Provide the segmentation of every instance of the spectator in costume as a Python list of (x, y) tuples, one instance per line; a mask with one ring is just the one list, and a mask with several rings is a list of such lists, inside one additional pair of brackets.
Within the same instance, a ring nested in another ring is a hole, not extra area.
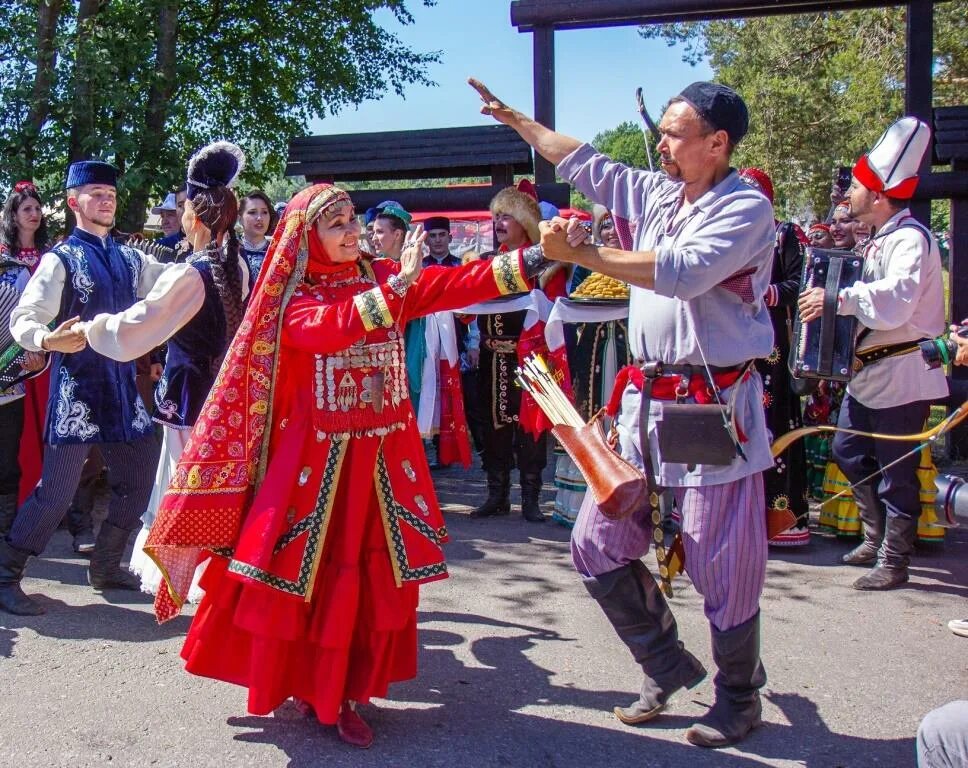
[(424, 258), (424, 266), (457, 266), (461, 263), (460, 259), (452, 254), (450, 250), (452, 239), (450, 221), (446, 216), (435, 216), (427, 218), (424, 222), (424, 230), (427, 234), (426, 246), (427, 254)]
[(835, 206), (830, 225), (831, 238), (835, 249), (846, 250), (852, 249), (855, 245), (854, 232), (854, 221), (848, 200), (844, 200)]
[(251, 191), (240, 200), (239, 207), (239, 222), (242, 228), (241, 253), (246, 262), (252, 281), (256, 280), (260, 272), (276, 222), (275, 213), (271, 199), (261, 190), (256, 189)]
[[(792, 339), (792, 324), (803, 266), (805, 235), (794, 223), (775, 220), (776, 233), (771, 278), (765, 298), (774, 332), (774, 345), (770, 355), (755, 362), (763, 380), (767, 424), (773, 439), (802, 426), (800, 398), (793, 392), (788, 364)], [(806, 478), (806, 459), (802, 443), (797, 441), (775, 459), (773, 468), (764, 473), (764, 487), (768, 516), (792, 514), (796, 521), (789, 529), (778, 532), (769, 541), (775, 546), (804, 546), (810, 542)], [(762, 194), (774, 205), (774, 191), (772, 180), (766, 172), (757, 168), (740, 169), (740, 178)]]
[(372, 241), (378, 257), (399, 261), (404, 241), (409, 230), (412, 217), (397, 201), (385, 201), (378, 206), (376, 215), (373, 221)]
[[(0, 537), (5, 536), (11, 527), (19, 503), (22, 476), (21, 462), (27, 464), (35, 486), (39, 475), (43, 450), (42, 435), (43, 413), (46, 409), (46, 388), (30, 379), (5, 390), (0, 390)], [(9, 319), (48, 239), (45, 219), (38, 191), (31, 181), (19, 181), (4, 203), (0, 221), (0, 353), (15, 342), (9, 329)], [(27, 352), (25, 371), (41, 371), (46, 364), (46, 356), (40, 352)], [(32, 420), (29, 436), (24, 438), (25, 414)]]
[(830, 225), (823, 222), (817, 222), (809, 226), (807, 236), (810, 246), (828, 249), (834, 247), (834, 243), (832, 238)]
[[(526, 400), (515, 383), (514, 369), (529, 352), (546, 350), (543, 337), (543, 322), (525, 330), (526, 309), (478, 316), (481, 335), (480, 370), (481, 401), (485, 415), (483, 465), (487, 478), (487, 500), (470, 514), (478, 518), (510, 514), (510, 472), (516, 467), (519, 472), (522, 517), (529, 522), (545, 522), (539, 503), (543, 481), (542, 473), (547, 461), (547, 431), (541, 428), (535, 413), (536, 407), (526, 408)], [(540, 211), (533, 185), (523, 180), (518, 187), (507, 187), (496, 194), (490, 204), (499, 256), (536, 243), (539, 238)], [(551, 301), (565, 293), (566, 274), (563, 269), (557, 269), (542, 278), (541, 289)]]
[[(461, 463), (470, 463), (468, 436), (473, 436), (472, 418), (477, 418), (480, 405), (477, 399), (476, 372), (480, 338), (476, 318), (458, 313), (435, 313), (433, 322), (425, 317), (426, 351), (436, 350), (425, 358), (421, 376), (421, 397), (417, 420), (426, 438), (428, 426), (433, 433), (434, 460), (430, 464), (432, 469), (445, 468), (456, 460)], [(461, 260), (449, 252), (452, 240), (450, 220), (444, 216), (432, 216), (423, 221), (427, 252), (422, 265), (452, 267), (461, 265)], [(432, 408), (426, 381), (435, 381), (432, 414), (425, 413)], [(448, 351), (458, 356), (452, 367), (447, 358)]]
[[(585, 421), (590, 420), (607, 402), (615, 382), (617, 372), (633, 361), (628, 341), (628, 323), (626, 319), (609, 321), (567, 324), (564, 329), (576, 409)], [(587, 484), (568, 454), (563, 452), (557, 459), (555, 475), (557, 488), (553, 520), (569, 527), (573, 526), (584, 500)], [(596, 204), (592, 207), (591, 244), (621, 249), (622, 245), (611, 212), (602, 205)], [(574, 266), (570, 293), (575, 291), (592, 272), (583, 266)]]
[(531, 275), (542, 268), (539, 254), (515, 252), (456, 268), (422, 267), (422, 232), (409, 234), (399, 260), (360, 261), (358, 243), (360, 228), (348, 194), (333, 186), (319, 183), (296, 194), (283, 215), (283, 233), (271, 247), (266, 267), (223, 365), (224, 376), (214, 386), (186, 446), (145, 549), (163, 565), (169, 589), (159, 591), (155, 610), (162, 621), (175, 615), (184, 600), (198, 559), (212, 553), (202, 581), (205, 591), (182, 651), (188, 672), (247, 686), (249, 712), (266, 716), (293, 696), (322, 723), (335, 724), (341, 740), (358, 747), (370, 747), (374, 736), (359, 707), (374, 697), (385, 697), (390, 683), (416, 675), (418, 584), (447, 576), (441, 545), (447, 535), (423, 453), (405, 383), (403, 324), (421, 314), (450, 309), (529, 288)]

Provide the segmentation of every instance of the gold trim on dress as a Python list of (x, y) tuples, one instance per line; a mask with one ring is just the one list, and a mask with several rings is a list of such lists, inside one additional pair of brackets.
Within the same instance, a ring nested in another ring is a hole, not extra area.
[(515, 294), (530, 291), (530, 286), (521, 268), (519, 252), (515, 251), (494, 256), (491, 263), (494, 276), (498, 289), (501, 295)]
[(366, 331), (371, 332), (378, 328), (391, 328), (394, 321), (381, 288), (379, 286), (354, 296), (353, 301), (360, 315)]

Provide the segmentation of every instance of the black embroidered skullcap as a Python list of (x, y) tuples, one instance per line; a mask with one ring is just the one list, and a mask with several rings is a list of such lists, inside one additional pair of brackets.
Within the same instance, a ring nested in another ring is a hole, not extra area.
[(733, 144), (737, 143), (746, 135), (749, 125), (749, 114), (745, 102), (735, 91), (728, 87), (717, 83), (700, 81), (689, 85), (678, 96), (695, 109), (698, 114), (717, 130), (725, 130)]

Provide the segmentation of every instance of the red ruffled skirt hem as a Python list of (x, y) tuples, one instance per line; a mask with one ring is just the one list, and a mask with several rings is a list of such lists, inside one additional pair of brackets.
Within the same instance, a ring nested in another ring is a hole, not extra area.
[(335, 724), (341, 704), (348, 699), (366, 704), (372, 697), (385, 697), (390, 683), (415, 677), (417, 666), (416, 610), (419, 590), (415, 583), (396, 586), (378, 509), (375, 504), (344, 514), (333, 520), (312, 598), (309, 602), (227, 571), (228, 560), (213, 557), (200, 583), (205, 591), (182, 650), (187, 672), (248, 687), (248, 712), (258, 715), (269, 714), (292, 696), (312, 705), (320, 722)]

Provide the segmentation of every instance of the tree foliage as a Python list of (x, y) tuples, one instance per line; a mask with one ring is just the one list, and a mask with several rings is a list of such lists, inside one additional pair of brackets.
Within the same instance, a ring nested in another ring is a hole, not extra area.
[[(833, 173), (837, 166), (851, 164), (903, 110), (904, 92), (905, 9), (899, 7), (856, 11), (682, 24), (642, 28), (640, 35), (686, 46), (684, 60), (693, 64), (708, 58), (716, 80), (738, 89), (751, 109), (751, 128), (736, 154), (736, 164), (761, 166), (772, 176), (776, 189), (776, 209), (789, 217), (807, 212), (826, 213)], [(934, 104), (941, 106), (968, 102), (968, 21), (961, 1), (935, 4)]]
[(120, 192), (128, 214), (121, 224), (133, 228), (142, 223), (146, 203), (182, 179), (189, 154), (207, 141), (224, 137), (235, 141), (260, 162), (251, 167), (245, 180), (256, 184), (282, 172), (289, 138), (304, 131), (311, 118), (336, 115), (341, 109), (392, 91), (401, 94), (410, 83), (430, 84), (425, 69), (439, 54), (415, 52), (377, 22), (374, 15), (385, 10), (400, 24), (413, 23), (404, 0), (333, 0), (313, 4), (294, 0), (187, 2), (180, 0), (4, 0), (4, 22), (0, 30), (0, 187), (22, 178), (34, 178), (49, 198), (56, 192), (70, 160), (94, 156), (112, 160), (124, 171)]
[[(595, 136), (592, 143), (595, 148), (612, 159), (637, 168), (649, 168), (649, 163), (642, 126), (630, 121), (626, 121), (613, 129), (602, 132)], [(650, 147), (654, 150), (655, 142), (650, 139)]]

